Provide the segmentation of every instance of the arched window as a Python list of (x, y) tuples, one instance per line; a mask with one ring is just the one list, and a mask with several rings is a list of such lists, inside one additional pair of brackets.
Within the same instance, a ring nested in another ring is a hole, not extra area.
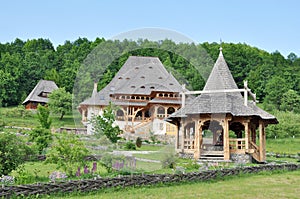
[(124, 112), (120, 109), (118, 110), (117, 111), (117, 116), (124, 116)]
[(167, 114), (171, 114), (175, 112), (175, 109), (173, 107), (169, 107), (167, 110)]
[(165, 108), (161, 106), (157, 109), (157, 113), (160, 114), (165, 114)]

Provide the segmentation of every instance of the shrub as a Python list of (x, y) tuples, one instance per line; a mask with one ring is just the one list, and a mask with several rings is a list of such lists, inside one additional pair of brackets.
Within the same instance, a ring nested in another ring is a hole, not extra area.
[(136, 145), (130, 141), (129, 141), (125, 143), (125, 149), (130, 150), (136, 150)]
[(40, 128), (40, 127), (32, 130), (29, 134), (29, 141), (34, 142), (36, 146), (39, 153), (40, 154), (42, 154), (43, 150), (48, 147), (48, 146), (52, 140), (52, 135), (49, 129)]
[(15, 170), (18, 166), (22, 164), (26, 158), (26, 155), (30, 155), (32, 153), (31, 149), (27, 146), (23, 140), (15, 135), (16, 134), (6, 133), (0, 133), (0, 175), (5, 175), (9, 174), (12, 170)]
[(72, 134), (64, 133), (61, 134), (56, 136), (57, 140), (57, 143), (53, 146), (48, 154), (47, 153), (46, 163), (54, 163), (58, 165), (58, 168), (62, 168), (67, 174), (69, 176), (73, 176), (74, 172), (78, 167), (86, 165), (85, 164), (84, 156), (85, 157), (86, 157), (88, 153), (88, 151), (84, 145), (84, 143), (78, 139), (76, 135)]
[(176, 164), (177, 158), (174, 153), (167, 153), (163, 158), (161, 162), (162, 163), (162, 167), (165, 168), (170, 168), (174, 169)]
[(142, 145), (142, 139), (139, 137), (137, 137), (136, 141), (136, 145), (139, 149)]
[(37, 108), (37, 113), (38, 119), (42, 128), (49, 129), (50, 129), (50, 128), (52, 122), (49, 116), (50, 116), (50, 109), (49, 111), (48, 107), (43, 106), (39, 104)]

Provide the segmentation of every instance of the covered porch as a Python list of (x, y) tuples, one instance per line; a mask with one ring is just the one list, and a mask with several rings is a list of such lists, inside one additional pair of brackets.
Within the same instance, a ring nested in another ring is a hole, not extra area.
[(248, 154), (258, 162), (264, 162), (266, 158), (265, 153), (266, 137), (265, 132), (266, 122), (256, 117), (233, 117), (229, 114), (225, 114), (211, 115), (208, 114), (204, 115), (200, 115), (197, 117), (187, 118), (182, 120), (179, 125), (179, 129), (176, 138), (175, 148), (177, 152), (187, 154), (196, 159), (203, 159), (222, 160), (226, 161), (230, 160), (232, 154)]

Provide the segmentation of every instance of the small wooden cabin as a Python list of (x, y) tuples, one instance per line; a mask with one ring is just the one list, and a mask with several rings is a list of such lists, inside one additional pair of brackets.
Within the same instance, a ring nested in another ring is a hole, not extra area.
[[(230, 160), (245, 159), (250, 161), (255, 160), (263, 163), (266, 159), (266, 136), (265, 129), (267, 125), (278, 123), (277, 119), (272, 115), (268, 113), (256, 106), (256, 101), (255, 96), (247, 86), (246, 81), (243, 89), (238, 89), (237, 85), (233, 78), (222, 53), (222, 48), (220, 48), (219, 56), (204, 87), (203, 91), (190, 92), (186, 91), (181, 93), (183, 100), (186, 94), (200, 94), (191, 102), (187, 104), (183, 101), (181, 109), (171, 115), (168, 120), (177, 125), (178, 129), (176, 136), (176, 142), (175, 147), (176, 151), (182, 155), (194, 157), (195, 159), (216, 160)], [(254, 98), (248, 101), (248, 95)]]
[(54, 81), (44, 80), (40, 80), (38, 83), (27, 97), (22, 104), (24, 105), (26, 109), (30, 110), (31, 109), (37, 109), (38, 104), (44, 105), (48, 103), (48, 96), (53, 90), (58, 89), (58, 87), (55, 83)]

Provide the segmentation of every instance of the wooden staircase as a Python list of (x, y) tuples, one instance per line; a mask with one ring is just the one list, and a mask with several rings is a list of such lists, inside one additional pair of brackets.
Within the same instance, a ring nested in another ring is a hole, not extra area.
[(262, 162), (261, 160), (259, 148), (254, 142), (250, 141), (249, 143), (249, 147), (248, 151), (245, 152), (249, 154), (253, 157), (251, 158), (253, 158), (258, 162)]
[(223, 161), (224, 159), (224, 152), (222, 151), (208, 151), (205, 150), (201, 151), (201, 153), (200, 160), (203, 161)]

